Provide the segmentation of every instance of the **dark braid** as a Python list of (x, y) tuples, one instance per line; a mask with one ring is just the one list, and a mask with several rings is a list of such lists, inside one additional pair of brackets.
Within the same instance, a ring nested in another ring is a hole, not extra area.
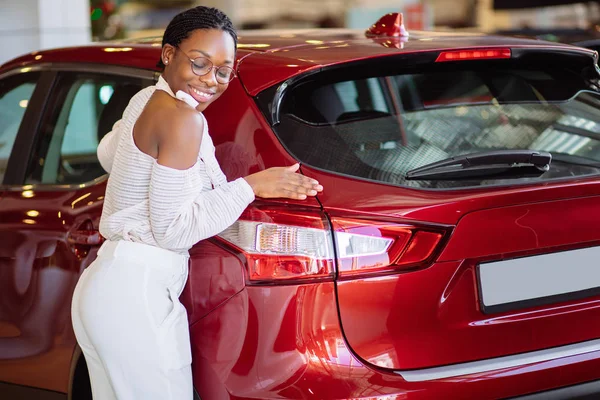
[[(198, 6), (181, 12), (171, 20), (164, 33), (162, 42), (162, 46), (169, 44), (175, 47), (188, 37), (192, 31), (199, 29), (219, 29), (229, 33), (233, 38), (235, 46), (237, 47), (237, 34), (232, 22), (228, 16), (219, 9), (205, 6)], [(158, 68), (164, 68), (165, 66), (161, 58), (157, 64)]]

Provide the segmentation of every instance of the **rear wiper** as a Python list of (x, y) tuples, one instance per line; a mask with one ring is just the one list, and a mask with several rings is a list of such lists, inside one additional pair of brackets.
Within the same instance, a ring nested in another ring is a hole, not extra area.
[(553, 161), (567, 164), (572, 165), (589, 167), (596, 168), (600, 168), (600, 162), (589, 158), (572, 154), (557, 152), (552, 151), (551, 153), (553, 158)]
[(468, 154), (454, 157), (433, 163), (408, 171), (405, 178), (409, 180), (445, 180), (484, 177), (512, 178), (531, 177), (539, 176), (548, 171), (552, 158), (551, 154), (547, 152), (530, 150), (500, 150)]

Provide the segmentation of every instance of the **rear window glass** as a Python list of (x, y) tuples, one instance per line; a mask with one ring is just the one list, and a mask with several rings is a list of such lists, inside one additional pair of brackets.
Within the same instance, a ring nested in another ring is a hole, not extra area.
[[(393, 75), (335, 79), (316, 78), (296, 85), (284, 96), (280, 111), (280, 122), (274, 130), (289, 151), (303, 163), (329, 171), (390, 184), (426, 188), (447, 188), (518, 183), (596, 174), (600, 171), (600, 101), (595, 84), (566, 68), (523, 68), (493, 67), (488, 65), (484, 68), (447, 70), (445, 66)], [(406, 180), (406, 173), (413, 169), (458, 155), (505, 149), (525, 149), (548, 151), (553, 157), (550, 170), (538, 177), (502, 179), (485, 177), (450, 180)]]

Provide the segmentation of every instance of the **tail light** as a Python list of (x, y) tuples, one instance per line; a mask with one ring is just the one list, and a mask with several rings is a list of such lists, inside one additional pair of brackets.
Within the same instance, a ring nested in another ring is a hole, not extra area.
[(366, 274), (380, 274), (418, 268), (430, 265), (443, 243), (446, 233), (446, 229), (438, 229), (413, 225), (333, 217), (332, 222), (336, 240), (338, 273), (339, 278), (350, 278)]
[(252, 207), (247, 209), (237, 222), (218, 235), (218, 239), (239, 251), (247, 260), (248, 284), (279, 284), (326, 280), (334, 280), (336, 255), (339, 278), (350, 278), (367, 274), (377, 274), (427, 266), (440, 248), (445, 234), (445, 230), (426, 229), (411, 225), (336, 217), (331, 218), (332, 227), (324, 214), (320, 212), (305, 209)]
[(333, 244), (329, 223), (324, 215), (319, 212), (288, 208), (272, 208), (266, 209), (254, 207), (247, 209), (236, 223), (219, 234), (219, 238), (238, 249), (246, 257), (249, 283), (283, 283), (300, 279), (307, 280), (333, 279), (335, 270)]
[(481, 49), (475, 49), (452, 51), (444, 51), (440, 53), (435, 62), (461, 61), (495, 59), (506, 59), (511, 58), (511, 52), (510, 48), (483, 48)]

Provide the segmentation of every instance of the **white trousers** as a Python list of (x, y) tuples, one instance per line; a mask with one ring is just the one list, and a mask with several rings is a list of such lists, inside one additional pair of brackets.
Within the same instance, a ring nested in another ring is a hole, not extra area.
[(191, 371), (191, 353), (188, 322), (186, 310), (178, 299), (187, 279), (189, 257), (148, 245), (123, 241), (106, 241), (99, 250), (98, 257), (83, 273), (77, 284), (72, 301), (72, 315), (74, 332), (85, 357), (90, 376), (94, 400), (193, 400), (193, 387)]

